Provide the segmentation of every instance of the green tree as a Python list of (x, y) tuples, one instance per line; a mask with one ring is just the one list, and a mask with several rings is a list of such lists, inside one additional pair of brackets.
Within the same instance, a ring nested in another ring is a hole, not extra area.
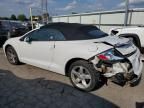
[(24, 14), (20, 14), (19, 16), (18, 14), (18, 20), (23, 21), (27, 20), (26, 16)]
[(16, 16), (13, 14), (12, 14), (10, 19), (12, 20), (16, 20)]

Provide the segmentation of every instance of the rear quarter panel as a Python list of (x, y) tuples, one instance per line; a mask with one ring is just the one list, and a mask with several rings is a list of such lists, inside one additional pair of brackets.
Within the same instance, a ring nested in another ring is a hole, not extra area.
[(96, 55), (99, 53), (111, 48), (111, 47), (104, 44), (97, 44), (90, 42), (92, 43), (87, 42), (87, 43), (69, 42), (56, 42), (55, 45), (55, 50), (53, 60), (53, 62), (51, 66), (52, 70), (57, 72), (60, 73), (65, 74), (65, 67), (68, 61), (75, 58), (79, 58), (82, 59), (87, 60)]

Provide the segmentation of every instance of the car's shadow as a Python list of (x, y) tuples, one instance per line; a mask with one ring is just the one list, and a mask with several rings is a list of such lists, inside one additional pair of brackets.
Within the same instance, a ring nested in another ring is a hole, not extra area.
[(98, 96), (94, 95), (93, 94), (80, 91), (68, 85), (58, 82), (54, 81), (46, 80), (42, 78), (36, 79), (23, 79), (18, 77), (11, 72), (9, 71), (4, 70), (0, 70), (0, 108), (118, 108), (118, 106), (107, 100)]

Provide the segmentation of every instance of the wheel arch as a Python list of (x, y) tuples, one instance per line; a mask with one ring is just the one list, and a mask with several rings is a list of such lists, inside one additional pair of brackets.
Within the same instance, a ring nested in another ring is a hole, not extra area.
[(12, 45), (8, 44), (4, 47), (5, 54), (6, 53), (6, 49), (9, 47), (14, 47)]
[(87, 61), (89, 61), (83, 58), (73, 58), (71, 59), (66, 63), (65, 68), (65, 75), (68, 76), (69, 76), (68, 69), (70, 68), (71, 64), (77, 61), (82, 60)]
[(19, 59), (19, 55), (17, 51), (13, 46), (14, 45), (8, 44), (4, 47), (5, 54), (6, 56), (6, 50), (8, 47), (12, 47), (16, 52)]

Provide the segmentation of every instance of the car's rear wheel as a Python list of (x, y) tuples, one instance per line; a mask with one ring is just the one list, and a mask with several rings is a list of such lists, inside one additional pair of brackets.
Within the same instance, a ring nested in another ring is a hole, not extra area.
[(6, 49), (6, 54), (8, 61), (12, 64), (16, 65), (20, 64), (20, 62), (17, 54), (15, 50), (12, 46), (8, 46)]
[(96, 71), (92, 65), (93, 64), (91, 64), (86, 61), (80, 60), (81, 61), (77, 61), (73, 63), (70, 67), (69, 71), (70, 77), (71, 83), (72, 81), (73, 86), (81, 90), (86, 91), (91, 91), (95, 89), (95, 88), (99, 86), (100, 80), (100, 73)]

